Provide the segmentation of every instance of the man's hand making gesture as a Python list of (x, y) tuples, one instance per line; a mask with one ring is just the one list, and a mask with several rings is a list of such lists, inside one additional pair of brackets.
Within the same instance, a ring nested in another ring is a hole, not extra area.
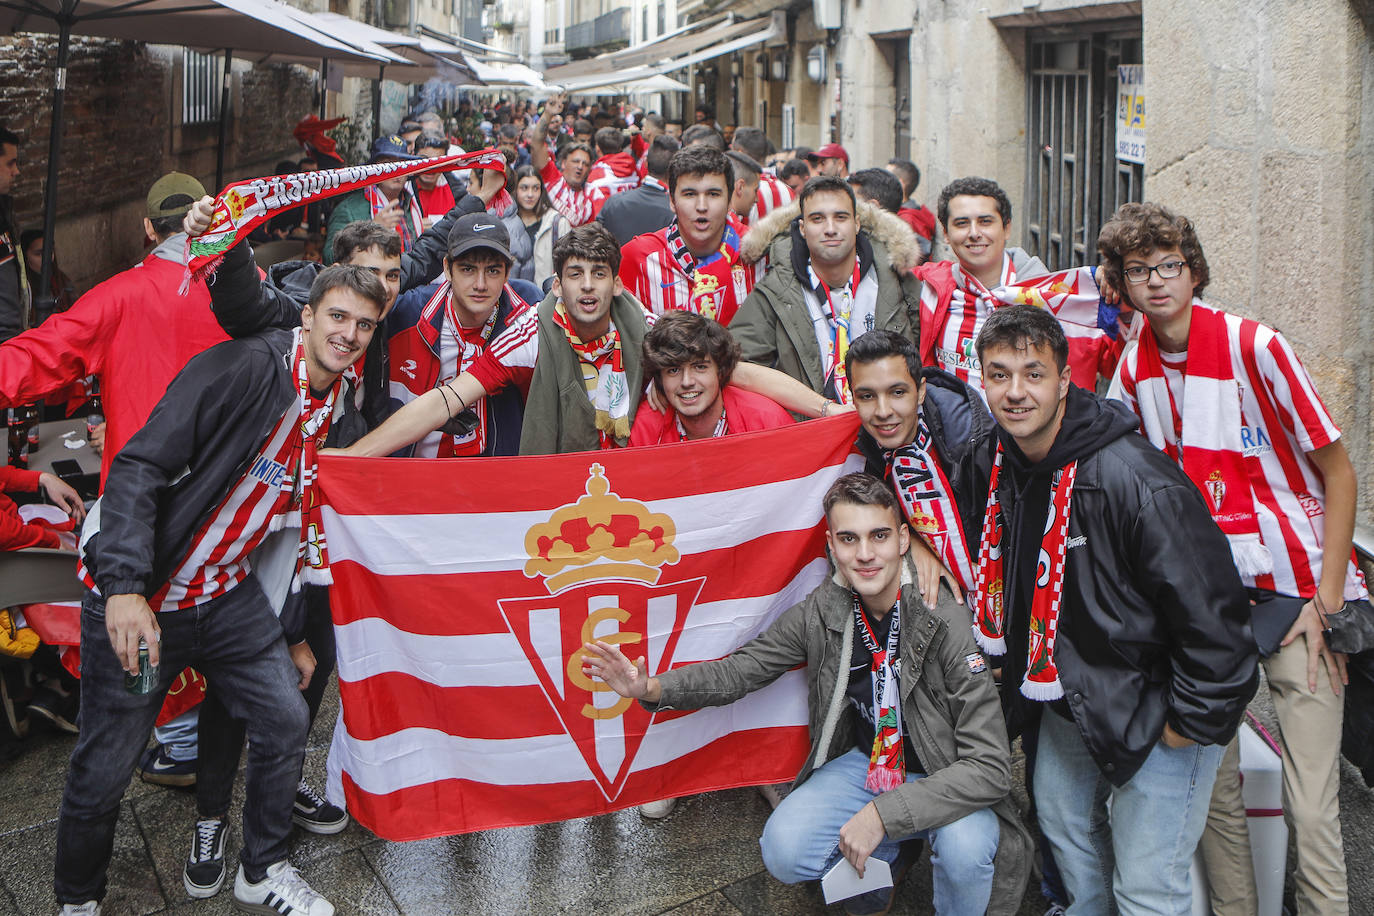
[(584, 643), (583, 674), (601, 680), (620, 696), (656, 704), (661, 697), (661, 687), (657, 678), (648, 676), (645, 658), (641, 657), (632, 663), (618, 648), (598, 640), (594, 643)]

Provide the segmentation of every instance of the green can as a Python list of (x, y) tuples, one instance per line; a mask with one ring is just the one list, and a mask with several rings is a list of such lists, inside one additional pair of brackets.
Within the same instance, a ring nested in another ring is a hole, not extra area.
[(149, 650), (146, 640), (141, 639), (139, 645), (139, 671), (137, 675), (125, 673), (125, 688), (129, 693), (137, 695), (146, 695), (151, 693), (156, 689), (158, 682), (158, 666), (150, 663)]

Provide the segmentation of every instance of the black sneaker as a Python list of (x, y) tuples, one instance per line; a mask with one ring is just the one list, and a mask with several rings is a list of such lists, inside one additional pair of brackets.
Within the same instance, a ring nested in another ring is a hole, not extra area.
[(330, 835), (338, 833), (345, 829), (349, 822), (349, 816), (344, 810), (330, 803), (302, 778), (295, 799), (292, 817), (294, 823), (309, 832), (322, 835)]
[(165, 745), (155, 744), (146, 751), (139, 765), (137, 772), (143, 781), (153, 784), (175, 787), (188, 787), (196, 784), (197, 760), (179, 761), (167, 755)]
[(201, 899), (212, 897), (220, 891), (226, 876), (225, 851), (227, 824), (223, 818), (197, 820), (190, 854), (183, 868), (183, 884), (190, 898)]
[(79, 705), (79, 694), (75, 692), (65, 695), (50, 687), (44, 686), (37, 689), (28, 707), (29, 713), (40, 717), (59, 730), (76, 735), (79, 731), (76, 722)]

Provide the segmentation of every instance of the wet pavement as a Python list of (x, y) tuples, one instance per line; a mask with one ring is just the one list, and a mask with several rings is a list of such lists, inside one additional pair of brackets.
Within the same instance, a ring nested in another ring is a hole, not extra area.
[[(816, 886), (782, 886), (764, 871), (756, 841), (770, 808), (755, 789), (738, 789), (688, 798), (665, 821), (648, 822), (632, 810), (596, 818), (405, 843), (386, 842), (355, 824), (331, 838), (295, 832), (290, 857), (310, 883), (334, 902), (340, 914), (553, 914), (576, 913), (706, 916), (744, 914), (839, 914), (841, 906), (825, 907)], [(131, 914), (217, 915), (235, 913), (228, 885), (215, 899), (192, 902), (183, 891), (181, 873), (195, 815), (192, 793), (146, 785), (134, 779), (122, 807), (104, 912), (109, 916)], [(0, 770), (0, 916), (54, 913), (51, 874), (58, 807), (73, 737), (48, 731), (25, 740), (23, 754)], [(1343, 765), (1341, 800), (1353, 914), (1374, 914), (1374, 797), (1351, 767)], [(932, 912), (929, 860), (924, 857), (900, 888), (892, 914), (926, 914)], [(337, 693), (331, 688), (307, 757), (306, 772), (321, 787), (330, 728), (337, 711)], [(1040, 916), (1047, 905), (1029, 888), (1018, 916)], [(241, 841), (235, 823), (228, 842), (231, 870)], [(242, 804), (241, 779), (234, 811)], [(1256, 706), (1265, 719), (1263, 695)]]

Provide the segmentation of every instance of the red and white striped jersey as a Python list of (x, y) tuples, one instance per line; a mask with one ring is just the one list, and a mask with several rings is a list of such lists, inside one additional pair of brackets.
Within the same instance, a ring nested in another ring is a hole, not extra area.
[(299, 398), (294, 399), (244, 473), (197, 531), (184, 558), (178, 563), (168, 581), (148, 602), (155, 610), (168, 611), (196, 606), (226, 592), (240, 583), (252, 571), (247, 557), (272, 530), (282, 527), (282, 518), (299, 498), (298, 457), (302, 442), (299, 421), (302, 407)]
[[(539, 353), (539, 317), (537, 308), (527, 308), (518, 320), (497, 336), (467, 370), (481, 383), (490, 396), (508, 384), (516, 384), (527, 391)], [(658, 318), (645, 309), (645, 323), (651, 327)]]
[(660, 315), (673, 308), (694, 311), (727, 326), (755, 285), (755, 267), (739, 259), (739, 237), (742, 226), (727, 226), (719, 256), (698, 266), (677, 235), (675, 222), (663, 229), (636, 237), (623, 248), (620, 277), (626, 289), (650, 311)]
[[(974, 345), (983, 325), (993, 309), (1001, 304), (976, 278), (964, 271), (956, 260), (951, 269), (958, 288), (950, 303), (946, 318), (938, 336), (935, 352), (937, 366), (982, 392), (981, 366)], [(1005, 255), (999, 286), (1006, 286), (1017, 279), (1011, 255)]]
[[(1311, 378), (1285, 338), (1279, 332), (1256, 321), (1225, 314), (1234, 378), (1240, 383), (1242, 428), (1239, 439), (1251, 484), (1262, 539), (1273, 560), (1274, 573), (1246, 579), (1246, 584), (1288, 595), (1311, 598), (1321, 579), (1325, 501), (1323, 478), (1307, 454), (1335, 442), (1341, 434), (1315, 389)], [(1131, 345), (1123, 355), (1109, 396), (1118, 397), (1139, 415), (1137, 395), (1138, 348)], [(1178, 382), (1186, 379), (1186, 354), (1169, 354), (1163, 365), (1172, 390), (1182, 393)], [(1367, 596), (1364, 582), (1352, 560), (1347, 569), (1344, 594), (1347, 600)], [(1177, 436), (1183, 422), (1178, 412), (1182, 397), (1175, 397), (1174, 429)]]
[(590, 222), (593, 216), (593, 201), (585, 185), (575, 190), (569, 185), (558, 168), (551, 152), (550, 157), (541, 171), (547, 194), (556, 209), (567, 218), (574, 227)]
[(756, 202), (746, 221), (746, 225), (752, 226), (774, 209), (790, 204), (795, 198), (794, 192), (786, 183), (771, 174), (763, 173), (760, 177)]

